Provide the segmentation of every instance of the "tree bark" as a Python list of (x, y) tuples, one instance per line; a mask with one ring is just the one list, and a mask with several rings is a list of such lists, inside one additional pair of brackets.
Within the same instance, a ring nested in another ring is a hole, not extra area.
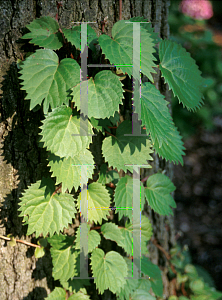
[[(19, 198), (24, 189), (44, 176), (49, 174), (46, 158), (46, 151), (38, 147), (38, 134), (43, 116), (40, 110), (37, 112), (29, 111), (29, 101), (24, 100), (25, 93), (20, 90), (19, 77), (16, 61), (22, 58), (22, 54), (27, 51), (18, 40), (24, 33), (24, 27), (36, 18), (48, 15), (55, 18), (58, 11), (60, 27), (70, 27), (72, 21), (84, 21), (97, 22), (91, 26), (100, 34), (103, 19), (108, 16), (108, 23), (105, 27), (105, 32), (111, 36), (112, 25), (119, 20), (119, 0), (84, 0), (80, 1), (68, 0), (62, 1), (62, 5), (57, 12), (56, 0), (14, 0), (8, 1), (0, 0), (0, 21), (1, 25), (0, 40), (0, 81), (1, 85), (0, 124), (0, 139), (2, 146), (0, 160), (0, 221), (0, 235), (12, 234), (16, 238), (36, 242), (35, 236), (26, 237), (26, 227), (22, 225), (22, 220), (19, 216), (18, 207)], [(13, 247), (9, 246), (5, 241), (0, 239), (0, 294), (2, 300), (38, 299), (42, 300), (55, 288), (55, 283), (51, 275), (52, 269), (51, 260), (49, 252), (41, 259), (34, 259), (34, 249), (18, 243)], [(169, 0), (122, 0), (122, 19), (128, 19), (135, 16), (143, 16), (150, 20), (156, 32), (160, 32), (160, 38), (169, 38), (169, 27), (167, 23)], [(151, 220), (154, 232), (154, 236), (167, 252), (174, 243), (174, 230), (173, 217), (162, 217), (154, 213), (146, 206), (145, 212)], [(149, 247), (151, 260), (163, 269), (164, 293), (167, 299), (169, 295), (169, 283), (166, 275), (167, 271), (167, 260), (152, 243)], [(160, 159), (155, 155), (152, 171), (142, 171), (142, 177), (154, 173), (161, 169), (172, 179), (172, 165)], [(159, 71), (155, 77), (155, 85), (170, 102), (170, 95), (167, 87), (162, 80)], [(123, 114), (123, 118), (129, 118), (129, 111), (125, 110)], [(99, 166), (102, 162), (101, 157), (98, 153), (97, 162)]]

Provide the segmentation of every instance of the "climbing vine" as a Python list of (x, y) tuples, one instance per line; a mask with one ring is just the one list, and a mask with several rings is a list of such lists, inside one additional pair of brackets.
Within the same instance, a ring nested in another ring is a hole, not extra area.
[[(155, 68), (159, 68), (166, 83), (185, 108), (195, 112), (203, 103), (201, 90), (203, 82), (200, 71), (188, 52), (180, 45), (172, 41), (160, 39), (147, 20), (142, 17), (134, 17), (127, 21), (122, 19), (113, 25), (111, 38), (105, 34), (98, 36), (91, 26), (87, 23), (87, 46), (93, 53), (100, 47), (103, 57), (113, 66), (105, 70), (100, 70), (90, 78), (85, 74), (79, 59), (75, 59), (72, 53), (66, 53), (69, 57), (61, 58), (59, 49), (66, 51), (68, 42), (81, 52), (82, 61), (85, 49), (81, 49), (84, 37), (81, 25), (76, 25), (71, 29), (60, 28), (57, 21), (47, 16), (35, 20), (27, 26), (30, 32), (21, 37), (40, 47), (18, 64), (22, 88), (26, 93), (25, 100), (30, 100), (30, 110), (43, 109), (45, 118), (42, 122), (39, 145), (47, 150), (51, 177), (41, 179), (27, 188), (20, 199), (20, 215), (27, 226), (27, 235), (35, 234), (39, 238), (35, 253), (37, 259), (45, 254), (45, 248), (50, 249), (53, 266), (52, 274), (55, 280), (59, 280), (61, 286), (56, 288), (46, 299), (70, 300), (79, 299), (91, 299), (90, 288), (93, 284), (100, 295), (109, 288), (119, 299), (159, 299), (163, 297), (163, 286), (160, 269), (148, 259), (147, 244), (152, 236), (152, 225), (145, 215), (136, 216), (135, 201), (135, 181), (139, 190), (140, 205), (139, 209), (142, 213), (146, 201), (156, 213), (163, 215), (173, 214), (172, 208), (177, 206), (171, 194), (176, 188), (169, 178), (163, 173), (154, 174), (146, 178), (146, 186), (143, 185), (144, 180), (137, 180), (129, 175), (119, 176), (120, 170), (134, 174), (139, 172), (139, 168), (151, 168), (152, 155), (154, 151), (166, 161), (183, 164), (184, 148), (181, 135), (175, 126), (169, 111), (168, 104), (163, 95), (155, 88), (152, 73), (156, 73)], [(140, 83), (139, 100), (133, 95), (133, 114), (138, 114), (141, 124), (139, 134), (133, 134), (135, 124), (129, 120), (119, 120), (119, 105), (123, 105), (124, 93), (131, 92), (124, 87), (123, 80), (128, 76), (140, 82), (140, 73), (136, 69), (148, 78), (148, 82)], [(201, 284), (195, 276), (195, 271), (189, 264), (185, 266), (185, 273), (173, 266), (179, 251), (175, 251), (167, 257), (170, 263), (172, 274), (182, 286), (178, 291), (179, 300), (184, 300), (190, 294), (199, 293)], [(99, 170), (94, 163), (94, 158), (89, 146), (93, 141), (91, 136), (103, 133), (102, 152), (104, 163)], [(81, 223), (73, 235), (64, 234), (64, 229), (81, 216)], [(135, 32), (139, 27), (140, 45), (139, 59), (133, 55)], [(107, 251), (103, 244), (107, 239), (116, 244), (116, 250)], [(212, 299), (219, 299), (220, 294), (206, 288)], [(89, 262), (86, 271), (81, 264), (83, 253)], [(141, 259), (136, 259), (136, 247), (140, 249), (141, 244)], [(20, 241), (10, 237), (4, 238), (14, 244)], [(118, 222), (110, 218), (112, 214), (117, 215)], [(208, 299), (199, 297), (194, 295), (190, 299)], [(82, 104), (87, 97), (87, 108)], [(117, 223), (124, 220), (124, 227)], [(192, 293), (186, 292), (187, 284)], [(154, 46), (159, 43), (158, 53)], [(135, 270), (141, 271), (137, 278)], [(157, 65), (155, 55), (159, 54)], [(86, 237), (87, 243), (81, 236)]]

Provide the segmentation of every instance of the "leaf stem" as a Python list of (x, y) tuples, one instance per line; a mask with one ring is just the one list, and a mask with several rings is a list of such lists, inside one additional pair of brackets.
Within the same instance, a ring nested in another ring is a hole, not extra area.
[(122, 0), (119, 0), (119, 20), (122, 20)]
[(58, 190), (62, 187), (62, 184), (61, 184), (54, 190), (56, 191), (54, 191), (52, 196), (56, 194)]
[(104, 132), (116, 138), (116, 136), (106, 131)]
[(133, 93), (133, 91), (126, 89), (122, 89), (127, 92)]
[[(26, 245), (31, 246), (37, 248), (41, 248), (41, 246), (36, 244), (31, 243), (26, 241), (14, 239), (15, 242), (26, 244)], [(8, 241), (11, 241), (11, 238), (0, 235), (0, 238)]]

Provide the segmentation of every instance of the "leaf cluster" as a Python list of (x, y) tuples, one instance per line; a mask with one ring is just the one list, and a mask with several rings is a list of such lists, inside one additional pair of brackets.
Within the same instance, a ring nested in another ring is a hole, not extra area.
[[(167, 102), (155, 86), (152, 74), (157, 72), (153, 69), (159, 67), (161, 73), (169, 87), (187, 109), (194, 111), (203, 104), (200, 88), (202, 81), (199, 70), (191, 56), (180, 45), (168, 40), (161, 40), (153, 30), (149, 22), (142, 17), (132, 18), (127, 23), (123, 20), (116, 23), (112, 29), (112, 38), (104, 34), (98, 37), (93, 29), (87, 24), (88, 39), (87, 44), (91, 51), (96, 51), (95, 45), (99, 44), (102, 52), (110, 63), (116, 66), (117, 70), (101, 70), (93, 77), (80, 80), (80, 65), (73, 57), (60, 59), (57, 50), (69, 42), (79, 50), (82, 46), (81, 42), (82, 30), (80, 25), (70, 29), (60, 28), (57, 22), (50, 17), (40, 17), (27, 26), (31, 32), (22, 37), (44, 49), (38, 49), (21, 64), (20, 76), (22, 87), (27, 93), (26, 100), (30, 100), (30, 110), (41, 105), (45, 115), (40, 131), (41, 142), (48, 152), (48, 162), (53, 178), (44, 178), (29, 186), (21, 198), (19, 212), (28, 228), (27, 234), (35, 233), (37, 237), (44, 237), (50, 245), (53, 267), (53, 276), (67, 290), (73, 293), (69, 299), (91, 299), (84, 287), (90, 284), (88, 279), (81, 279), (80, 253), (83, 249), (87, 249), (86, 257), (90, 259), (89, 268), (99, 294), (103, 294), (107, 288), (121, 299), (155, 299), (151, 292), (161, 298), (163, 291), (163, 287), (160, 269), (147, 258), (147, 243), (153, 234), (150, 220), (145, 216), (141, 215), (141, 221), (135, 221), (132, 207), (134, 188), (133, 178), (127, 175), (120, 178), (118, 172), (122, 170), (133, 173), (135, 165), (152, 168), (152, 155), (154, 151), (167, 161), (183, 164), (184, 149), (182, 139), (171, 117)], [(159, 173), (151, 175), (144, 186), (139, 180), (140, 198), (140, 210), (143, 211), (146, 202), (159, 215), (171, 215), (176, 204), (171, 195), (175, 187), (167, 175)], [(134, 75), (132, 66), (140, 70), (150, 81), (142, 84), (139, 101), (135, 101), (135, 111), (140, 117), (142, 123), (140, 127), (141, 135), (132, 134), (132, 121), (126, 120), (120, 122), (118, 111), (123, 102), (125, 90), (119, 72), (124, 76), (134, 76), (138, 83), (140, 78), (139, 73)], [(98, 176), (94, 179), (94, 157), (90, 149), (93, 134), (101, 131), (103, 136), (102, 151), (104, 162)], [(134, 262), (144, 275), (139, 279), (131, 279), (133, 250), (132, 239), (141, 234), (141, 262)], [(73, 236), (62, 233), (80, 214), (86, 220), (87, 226), (82, 222)], [(134, 29), (139, 27), (141, 48), (134, 62)], [(66, 300), (65, 290), (58, 287), (46, 299)], [(105, 252), (103, 245), (104, 240), (109, 240), (125, 254), (125, 258), (116, 250)], [(120, 228), (115, 220), (109, 222), (112, 202), (115, 207), (114, 213), (119, 221), (124, 218), (124, 226)], [(159, 42), (159, 66), (155, 64), (155, 46)], [(87, 110), (83, 101), (86, 97), (88, 101)], [(38, 250), (37, 257), (45, 254)], [(83, 241), (82, 235), (88, 239)], [(77, 195), (73, 196), (73, 189)], [(145, 22), (140, 25), (136, 22)]]

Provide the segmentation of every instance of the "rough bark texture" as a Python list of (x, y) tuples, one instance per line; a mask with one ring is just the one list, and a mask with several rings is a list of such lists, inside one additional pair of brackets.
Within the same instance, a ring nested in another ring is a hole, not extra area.
[[(14, 0), (8, 1), (0, 0), (0, 21), (1, 25), (0, 38), (0, 66), (1, 98), (0, 115), (1, 119), (0, 132), (0, 138), (2, 145), (0, 160), (0, 200), (1, 204), (0, 217), (0, 235), (12, 234), (16, 238), (37, 242), (34, 237), (25, 237), (26, 227), (22, 226), (21, 218), (18, 217), (18, 204), (21, 193), (25, 188), (48, 174), (49, 170), (47, 167), (46, 154), (43, 149), (38, 148), (37, 138), (39, 130), (40, 122), (43, 117), (39, 111), (35, 113), (29, 110), (29, 101), (24, 101), (24, 94), (20, 89), (16, 61), (21, 58), (22, 44), (16, 42), (23, 35), (25, 26), (36, 18), (48, 15), (55, 18), (57, 11), (56, 0)], [(43, 258), (36, 260), (33, 255), (34, 250), (22, 244), (17, 243), (15, 247), (11, 247), (0, 239), (0, 294), (2, 300), (36, 299), (41, 300), (54, 288), (55, 284), (51, 276), (52, 267), (49, 252)], [(111, 34), (111, 30), (114, 23), (119, 20), (119, 0), (84, 0), (80, 1), (64, 0), (63, 5), (59, 10), (59, 22), (62, 27), (70, 27), (72, 21), (92, 21), (97, 22), (93, 26), (96, 31), (101, 32), (101, 22), (107, 15), (109, 22), (105, 28), (105, 33)], [(128, 19), (134, 16), (144, 16), (151, 21), (156, 31), (160, 31), (161, 38), (167, 38), (169, 34), (167, 19), (169, 0), (123, 0), (122, 13), (122, 19)], [(160, 217), (146, 207), (146, 212), (151, 218), (154, 230), (154, 236), (167, 251), (174, 243), (174, 229), (172, 217)], [(169, 283), (166, 276), (166, 259), (151, 243), (150, 250), (152, 262), (159, 264), (164, 272), (165, 298), (169, 295)], [(166, 170), (166, 174), (172, 178), (172, 167), (155, 157), (152, 172), (162, 169)], [(155, 85), (169, 101), (169, 93), (158, 73), (155, 77)], [(96, 164), (101, 165), (102, 160), (96, 149), (91, 149), (98, 155)], [(124, 117), (129, 119), (129, 111), (124, 111)], [(143, 171), (143, 178), (148, 174)], [(106, 300), (111, 297), (107, 295)]]

